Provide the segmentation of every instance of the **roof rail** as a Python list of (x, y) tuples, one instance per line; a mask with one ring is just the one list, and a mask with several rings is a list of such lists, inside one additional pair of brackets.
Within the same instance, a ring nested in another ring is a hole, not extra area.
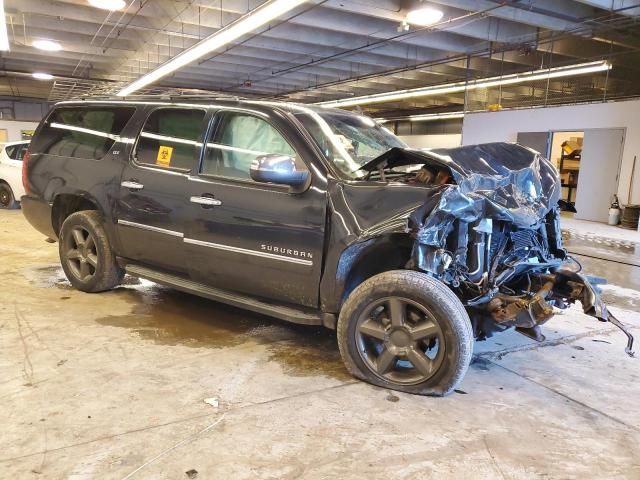
[(190, 94), (186, 95), (182, 94), (142, 94), (138, 95), (129, 95), (125, 96), (109, 95), (94, 95), (76, 98), (72, 101), (90, 101), (103, 100), (107, 101), (128, 100), (132, 101), (159, 100), (168, 101), (187, 100), (191, 101), (198, 100), (226, 100), (237, 101), (246, 100), (242, 97), (233, 95), (215, 94)]

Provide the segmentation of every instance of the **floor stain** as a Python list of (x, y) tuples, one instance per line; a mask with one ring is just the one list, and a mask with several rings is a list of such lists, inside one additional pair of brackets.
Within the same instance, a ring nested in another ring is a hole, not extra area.
[[(180, 345), (197, 348), (221, 348), (237, 346), (249, 341), (266, 346), (272, 360), (278, 362), (288, 375), (297, 376), (325, 375), (345, 380), (350, 378), (341, 360), (334, 332), (322, 327), (312, 327), (293, 324), (178, 291), (127, 275), (119, 287), (99, 295), (104, 296), (115, 296), (131, 305), (130, 313), (123, 315), (110, 315), (97, 318), (96, 322), (103, 325), (125, 328), (139, 338), (162, 345)], [(25, 269), (24, 275), (28, 282), (37, 287), (73, 290), (60, 265), (42, 265)]]
[(95, 320), (102, 325), (126, 328), (139, 338), (163, 345), (180, 345), (197, 348), (221, 348), (237, 346), (250, 341), (266, 346), (272, 360), (278, 362), (287, 374), (298, 376), (323, 375), (343, 379), (349, 378), (340, 357), (335, 338), (335, 333), (322, 327), (310, 327), (286, 323), (273, 318), (232, 307), (145, 281), (141, 281), (136, 285), (124, 285), (104, 294), (123, 298), (132, 305), (131, 313), (123, 315), (109, 315)]

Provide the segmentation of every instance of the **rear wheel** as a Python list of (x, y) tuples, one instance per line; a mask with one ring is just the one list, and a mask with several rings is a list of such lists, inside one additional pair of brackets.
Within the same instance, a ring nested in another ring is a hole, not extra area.
[(471, 359), (473, 344), (473, 335), (469, 317), (460, 301), (446, 285), (423, 273), (402, 270), (382, 273), (365, 281), (350, 294), (340, 314), (337, 331), (340, 352), (347, 368), (354, 376), (376, 385), (410, 393), (441, 396), (450, 393), (463, 378)]
[(5, 209), (14, 209), (18, 207), (18, 203), (15, 198), (12, 190), (9, 185), (3, 182), (0, 182), (0, 208)]
[(117, 264), (104, 229), (102, 217), (97, 211), (88, 210), (73, 213), (64, 220), (59, 236), (59, 252), (62, 267), (68, 279), (75, 288), (87, 292), (98, 292), (108, 290), (121, 283), (125, 272)]

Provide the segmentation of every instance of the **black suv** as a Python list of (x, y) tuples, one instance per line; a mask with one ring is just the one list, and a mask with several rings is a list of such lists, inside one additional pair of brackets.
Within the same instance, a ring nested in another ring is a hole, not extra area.
[(517, 145), (500, 143), (433, 151), (414, 151), (370, 118), (352, 112), (273, 102), (195, 99), (164, 101), (90, 100), (57, 104), (37, 129), (24, 163), (23, 178), (27, 194), (22, 200), (24, 215), (37, 230), (58, 241), (62, 267), (73, 286), (85, 292), (99, 292), (118, 286), (125, 273), (229, 304), (296, 323), (325, 326), (337, 330), (337, 341), (347, 369), (355, 376), (380, 386), (421, 394), (445, 395), (461, 381), (471, 360), (474, 341), (511, 327), (540, 341), (544, 338), (539, 327), (553, 315), (553, 309), (581, 300), (586, 313), (621, 326), (600, 301), (598, 295), (561, 246), (557, 207), (559, 184), (556, 168), (535, 152)]

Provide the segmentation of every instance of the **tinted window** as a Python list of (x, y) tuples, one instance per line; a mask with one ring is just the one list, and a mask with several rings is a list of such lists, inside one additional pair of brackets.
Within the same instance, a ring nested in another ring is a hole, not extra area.
[(225, 113), (214, 133), (207, 143), (207, 149), (201, 172), (206, 174), (245, 179), (250, 179), (250, 165), (257, 156), (268, 154), (281, 154), (293, 157), (296, 161), (296, 167), (300, 170), (306, 170), (304, 163), (298, 159), (294, 150), (277, 130), (266, 121), (256, 116), (242, 113)]
[(19, 144), (12, 146), (6, 148), (6, 152), (9, 157), (13, 160), (22, 161), (25, 154), (29, 146), (28, 142), (23, 144)]
[(15, 160), (19, 160), (19, 161), (23, 160), (23, 158), (29, 147), (29, 143), (25, 143), (17, 146), (15, 154)]
[(16, 146), (9, 146), (5, 147), (5, 152), (9, 159), (15, 160), (15, 157), (17, 149)]
[(172, 168), (186, 171), (191, 169), (201, 147), (199, 140), (204, 127), (205, 111), (197, 109), (162, 109), (154, 111), (148, 118), (140, 135), (136, 151), (136, 162), (164, 168)]
[(58, 108), (48, 118), (44, 126), (32, 142), (31, 151), (35, 154), (43, 153), (53, 155), (89, 159), (99, 159), (108, 153), (136, 109), (132, 107), (118, 107), (86, 106), (88, 107)]
[[(344, 173), (353, 178), (359, 178), (362, 174), (360, 167), (394, 147), (403, 148), (407, 147), (398, 137), (368, 117), (351, 112), (321, 111), (308, 113), (295, 113), (296, 117), (312, 136), (327, 158), (331, 161)], [(322, 123), (326, 125), (324, 129)]]

